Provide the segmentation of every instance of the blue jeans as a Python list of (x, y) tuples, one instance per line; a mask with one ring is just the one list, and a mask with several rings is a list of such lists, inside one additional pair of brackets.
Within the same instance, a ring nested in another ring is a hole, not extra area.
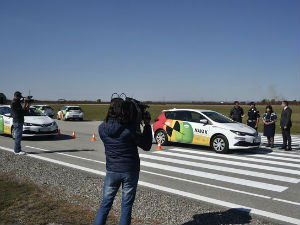
[(15, 122), (13, 123), (14, 129), (14, 135), (15, 139), (14, 152), (17, 153), (21, 151), (21, 142), (23, 130), (23, 122)]
[(121, 184), (122, 184), (122, 203), (121, 210), (120, 225), (129, 225), (131, 222), (131, 216), (133, 204), (135, 198), (138, 180), (139, 178), (139, 172), (128, 172), (120, 173), (107, 171), (106, 176), (104, 182), (103, 193), (103, 197), (101, 205), (97, 213), (94, 223), (94, 225), (103, 225), (106, 223), (107, 217), (112, 206), (114, 199)]

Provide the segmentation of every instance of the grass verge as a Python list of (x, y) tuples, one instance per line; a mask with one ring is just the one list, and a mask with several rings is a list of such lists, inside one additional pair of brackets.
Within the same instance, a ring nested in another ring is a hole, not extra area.
[[(36, 185), (29, 183), (21, 182), (13, 178), (7, 174), (0, 173), (0, 225), (9, 224), (26, 224), (30, 225), (47, 224), (53, 223), (58, 224), (82, 225), (87, 224), (92, 224), (95, 216), (95, 212), (86, 208), (70, 203), (64, 200), (59, 200), (55, 198), (55, 193), (44, 190)], [(117, 220), (114, 216), (110, 215), (107, 224), (118, 224)]]

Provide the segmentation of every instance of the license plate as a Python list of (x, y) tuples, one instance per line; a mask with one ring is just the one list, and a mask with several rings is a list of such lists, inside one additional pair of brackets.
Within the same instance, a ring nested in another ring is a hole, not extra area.
[(39, 131), (42, 132), (50, 131), (50, 129), (48, 128), (40, 128)]
[(80, 117), (77, 115), (73, 115), (73, 119), (74, 118)]

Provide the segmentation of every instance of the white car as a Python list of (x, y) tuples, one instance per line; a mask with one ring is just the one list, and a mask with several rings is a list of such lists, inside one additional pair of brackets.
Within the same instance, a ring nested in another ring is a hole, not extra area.
[[(32, 108), (30, 108), (24, 117), (23, 134), (23, 136), (54, 136), (58, 134), (58, 127), (55, 121), (49, 117), (42, 114), (36, 111)], [(6, 134), (11, 135), (14, 139), (14, 131), (12, 113), (11, 107), (8, 105), (4, 105), (0, 106), (0, 134)]]
[(35, 108), (36, 110), (41, 112), (41, 113), (50, 117), (53, 118), (54, 115), (54, 111), (52, 107), (48, 105), (32, 105), (31, 108)]
[(212, 147), (217, 153), (226, 153), (232, 149), (242, 149), (255, 148), (259, 146), (261, 142), (261, 137), (256, 130), (244, 124), (236, 122), (217, 112), (209, 110), (185, 109), (172, 109), (168, 110), (164, 110), (156, 120), (153, 125), (154, 139), (164, 145), (165, 145), (169, 142), (175, 142), (193, 144), (208, 146)]
[(58, 111), (57, 115), (57, 119), (60, 120), (71, 120), (69, 119), (78, 120), (83, 120), (84, 114), (82, 110), (79, 106), (64, 106)]

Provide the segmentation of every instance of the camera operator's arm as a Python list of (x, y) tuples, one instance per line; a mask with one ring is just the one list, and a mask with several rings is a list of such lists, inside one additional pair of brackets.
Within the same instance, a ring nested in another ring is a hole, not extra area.
[(146, 151), (149, 151), (151, 149), (152, 143), (152, 129), (150, 124), (151, 118), (149, 112), (144, 120), (144, 124), (145, 124), (143, 132), (141, 135), (137, 135), (137, 145), (141, 148)]

